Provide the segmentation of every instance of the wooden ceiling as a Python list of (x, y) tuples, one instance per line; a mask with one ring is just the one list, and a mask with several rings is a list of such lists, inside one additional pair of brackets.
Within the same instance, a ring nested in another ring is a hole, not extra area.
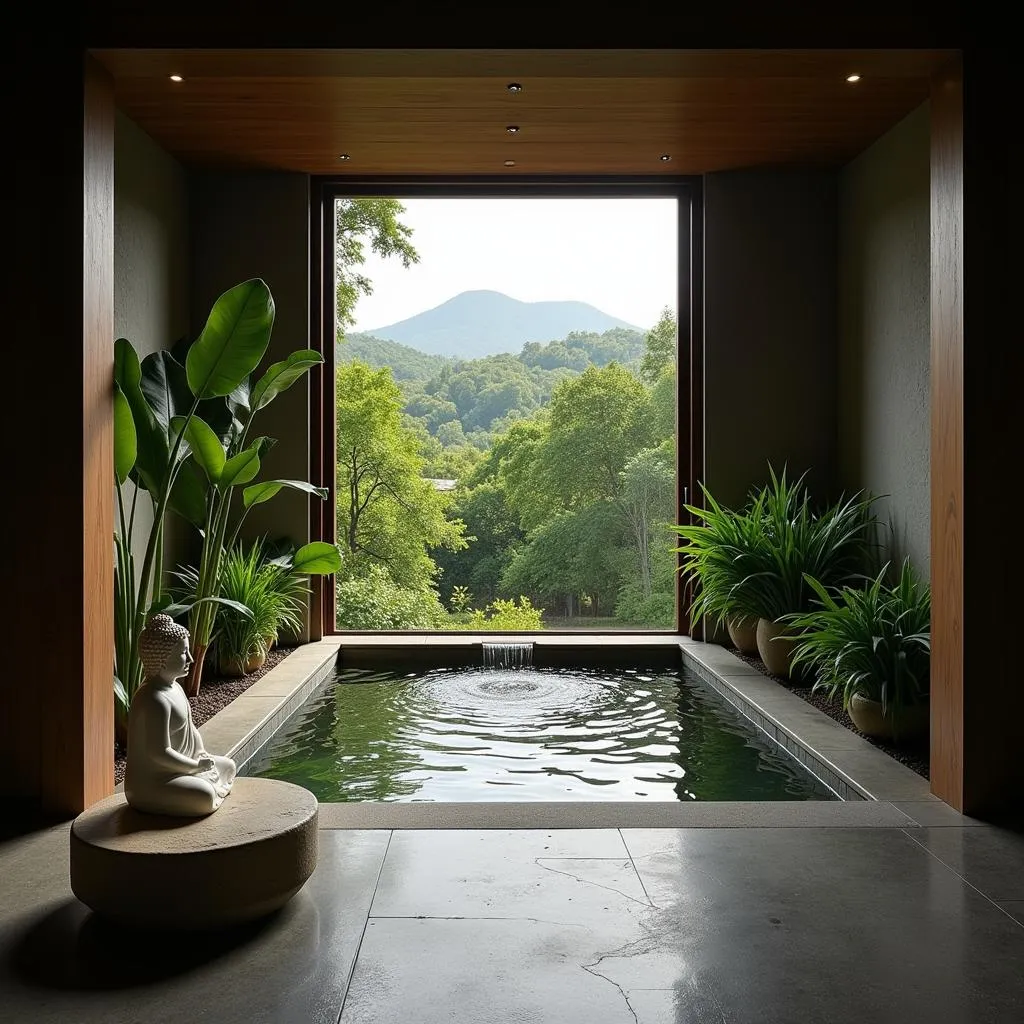
[[(276, 169), (342, 176), (597, 174), (694, 174), (750, 166), (783, 165), (838, 165), (852, 158), (928, 97), (930, 77), (951, 55), (943, 50), (686, 51), (674, 50), (510, 51), (486, 50), (99, 50), (94, 53), (113, 75), (118, 106), (170, 152), (189, 165)], [(522, 92), (509, 92), (508, 82), (521, 83)], [(854, 72), (862, 78), (852, 85), (845, 79)]]

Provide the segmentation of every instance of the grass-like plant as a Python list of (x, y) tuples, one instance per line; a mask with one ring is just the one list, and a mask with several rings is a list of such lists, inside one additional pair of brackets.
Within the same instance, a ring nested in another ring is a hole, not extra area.
[(751, 596), (746, 583), (751, 573), (750, 559), (758, 550), (763, 541), (763, 495), (755, 496), (746, 511), (737, 512), (720, 505), (706, 487), (702, 486), (706, 507), (685, 506), (686, 510), (700, 522), (670, 526), (672, 530), (684, 539), (684, 544), (672, 550), (683, 555), (681, 571), (688, 583), (696, 584), (696, 596), (691, 606), (690, 614), (693, 620), (706, 618), (716, 626), (729, 616), (753, 614)]
[(825, 589), (838, 589), (864, 577), (865, 572), (876, 564), (876, 520), (872, 512), (873, 499), (861, 493), (842, 498), (819, 514), (813, 511), (803, 475), (794, 482), (788, 482), (785, 469), (778, 476), (770, 466), (770, 482), (752, 501), (759, 510), (759, 538), (753, 549), (744, 555), (742, 563), (746, 573), (739, 588), (745, 609), (761, 618), (777, 621), (788, 615), (810, 611), (816, 591), (808, 581), (813, 578)]
[(904, 707), (921, 704), (928, 699), (930, 655), (930, 588), (918, 579), (908, 559), (904, 561), (894, 586), (885, 582), (888, 565), (865, 588), (843, 587), (835, 597), (819, 580), (807, 579), (821, 607), (805, 614), (787, 616), (787, 621), (802, 632), (792, 660), (793, 665), (804, 664), (818, 676), (813, 689), (823, 691), (833, 700), (840, 695), (845, 709), (855, 695), (881, 703), (883, 716), (896, 719)]

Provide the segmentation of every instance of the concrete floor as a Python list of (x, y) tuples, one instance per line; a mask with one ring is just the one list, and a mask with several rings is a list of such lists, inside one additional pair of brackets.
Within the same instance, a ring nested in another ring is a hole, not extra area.
[(992, 1024), (1024, 1020), (1024, 836), (966, 820), (933, 801), (916, 804), (875, 804), (874, 824), (864, 813), (777, 805), (779, 825), (767, 825), (764, 811), (747, 827), (734, 810), (721, 819), (732, 827), (537, 829), (358, 830), (322, 828), (320, 863), (311, 881), (283, 912), (261, 925), (228, 935), (188, 937), (177, 941), (112, 931), (73, 899), (67, 882), (67, 826), (0, 843), (0, 1022), (274, 1022), (362, 1024), (412, 1022), (598, 1024), (740, 1022), (908, 1022)]

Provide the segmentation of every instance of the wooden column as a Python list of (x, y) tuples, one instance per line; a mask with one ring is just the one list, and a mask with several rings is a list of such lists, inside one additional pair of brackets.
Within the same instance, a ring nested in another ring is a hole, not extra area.
[(1019, 172), (1020, 142), (1007, 106), (1013, 94), (1009, 59), (999, 51), (970, 52), (934, 80), (932, 95), (931, 270), (932, 392), (931, 468), (932, 678), (931, 780), (933, 793), (967, 814), (995, 816), (1021, 809), (1024, 784), (1021, 732), (1024, 721), (1024, 686), (1016, 649), (1022, 553), (1018, 476), (1020, 443), (1021, 331), (1018, 313), (1020, 228), (1019, 201), (1011, 187)]
[(69, 817), (113, 790), (113, 473), (112, 466), (113, 190), (114, 106), (112, 84), (106, 72), (79, 48), (41, 48), (18, 50), (19, 79), (27, 91), (14, 106), (16, 148), (15, 189), (8, 197), (14, 236), (7, 239), (14, 270), (6, 369), (11, 401), (26, 411), (7, 421), (5, 452), (8, 559), (6, 630), (9, 660), (0, 674), (0, 748), (3, 752), (2, 792), (5, 800), (29, 814)]

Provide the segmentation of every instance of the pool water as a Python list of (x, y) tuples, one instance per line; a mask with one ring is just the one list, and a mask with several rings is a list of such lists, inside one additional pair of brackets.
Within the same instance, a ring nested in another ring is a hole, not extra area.
[(474, 668), (401, 673), (345, 669), (294, 716), (248, 769), (248, 773), (301, 784), (323, 801), (572, 801), (821, 800), (835, 797), (787, 755), (774, 749), (720, 697), (678, 672), (602, 671)]

